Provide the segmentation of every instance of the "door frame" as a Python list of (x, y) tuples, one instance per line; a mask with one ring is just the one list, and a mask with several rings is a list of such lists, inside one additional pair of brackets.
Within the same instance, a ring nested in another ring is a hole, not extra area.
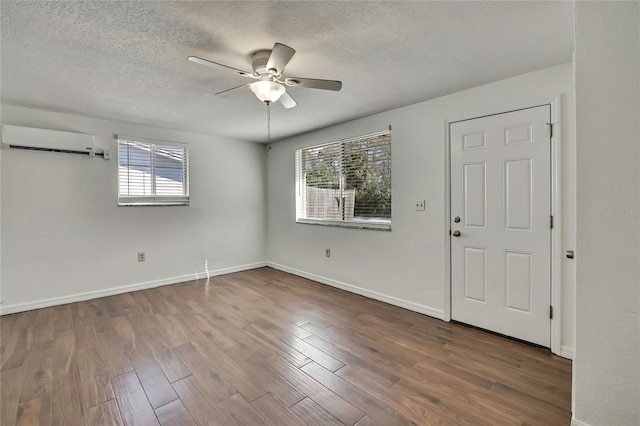
[(451, 189), (450, 126), (458, 122), (547, 105), (551, 106), (551, 122), (553, 128), (550, 153), (551, 157), (551, 214), (555, 218), (551, 233), (551, 304), (553, 308), (553, 316), (550, 327), (550, 350), (557, 355), (561, 355), (562, 321), (562, 259), (561, 255), (562, 243), (562, 175), (562, 158), (561, 154), (563, 129), (562, 112), (562, 93), (551, 98), (547, 98), (499, 107), (489, 108), (452, 117), (444, 121), (445, 139), (444, 143), (445, 187), (444, 220), (443, 228), (445, 245), (444, 255), (445, 261), (445, 283), (443, 319), (447, 322), (451, 321), (451, 294), (452, 290), (451, 269), (452, 265), (451, 252), (450, 220), (451, 214)]

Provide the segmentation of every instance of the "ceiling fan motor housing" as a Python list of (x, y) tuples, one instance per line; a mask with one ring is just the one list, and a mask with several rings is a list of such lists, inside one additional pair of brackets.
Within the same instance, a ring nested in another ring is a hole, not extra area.
[(266, 67), (267, 63), (271, 54), (271, 50), (259, 50), (254, 52), (252, 56), (252, 66), (253, 70), (257, 75), (270, 74)]

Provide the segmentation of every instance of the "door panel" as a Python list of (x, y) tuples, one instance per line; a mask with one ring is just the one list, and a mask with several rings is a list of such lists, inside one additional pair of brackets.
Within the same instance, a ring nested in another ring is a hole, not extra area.
[[(551, 237), (549, 224), (551, 189), (550, 140), (545, 126), (550, 120), (550, 105), (537, 107), (453, 123), (450, 128), (451, 170), (451, 231), (461, 231), (458, 237), (451, 236), (452, 319), (467, 323), (545, 346), (550, 347), (550, 321), (548, 315), (550, 300), (550, 261)], [(456, 216), (460, 217), (460, 223), (453, 222)]]
[(482, 133), (468, 134), (463, 136), (463, 150), (466, 151), (477, 149), (481, 149), (486, 148), (486, 132), (480, 132)]
[(520, 143), (532, 143), (532, 137), (531, 139), (532, 131), (532, 125), (524, 125), (526, 126), (521, 126), (510, 128), (505, 129), (505, 145)]
[(464, 278), (465, 282), (465, 299), (476, 302), (487, 303), (486, 291), (487, 281), (487, 261), (486, 248), (469, 247), (465, 247), (465, 264), (464, 268), (465, 274)]
[(532, 163), (533, 159), (528, 159), (508, 160), (504, 161), (504, 180), (503, 187), (505, 188), (504, 205), (505, 230), (518, 231), (533, 231), (532, 216), (533, 218), (533, 195), (532, 180), (533, 167)]
[(479, 163), (465, 164), (464, 166), (464, 223), (466, 227), (486, 228), (486, 162)]
[(504, 265), (505, 269), (504, 274), (505, 278), (504, 282), (506, 298), (506, 308), (518, 311), (523, 313), (532, 314), (531, 304), (533, 289), (533, 278), (532, 274), (533, 268), (533, 257), (532, 253), (525, 253), (509, 251), (504, 251)]

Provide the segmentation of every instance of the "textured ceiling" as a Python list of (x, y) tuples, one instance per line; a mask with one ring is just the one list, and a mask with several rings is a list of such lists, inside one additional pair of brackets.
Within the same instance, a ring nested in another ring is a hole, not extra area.
[(1, 1), (1, 94), (3, 103), (34, 107), (260, 142), (266, 141), (266, 109), (247, 88), (227, 97), (213, 96), (216, 92), (251, 81), (227, 71), (197, 65), (186, 60), (190, 54), (250, 71), (250, 54), (279, 42), (298, 50), (283, 74), (290, 76), (343, 80), (343, 89), (339, 92), (297, 88), (287, 88), (300, 106), (286, 111), (279, 103), (271, 106), (273, 140), (432, 98), (571, 60), (573, 49), (573, 10), (571, 2), (166, 2), (15, 2)]

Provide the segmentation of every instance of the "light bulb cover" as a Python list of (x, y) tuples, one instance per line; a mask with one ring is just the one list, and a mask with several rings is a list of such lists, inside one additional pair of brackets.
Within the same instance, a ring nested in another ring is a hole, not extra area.
[(264, 102), (275, 102), (284, 94), (286, 90), (284, 86), (278, 83), (271, 81), (265, 80), (261, 80), (249, 84), (250, 89), (253, 91), (257, 98)]

